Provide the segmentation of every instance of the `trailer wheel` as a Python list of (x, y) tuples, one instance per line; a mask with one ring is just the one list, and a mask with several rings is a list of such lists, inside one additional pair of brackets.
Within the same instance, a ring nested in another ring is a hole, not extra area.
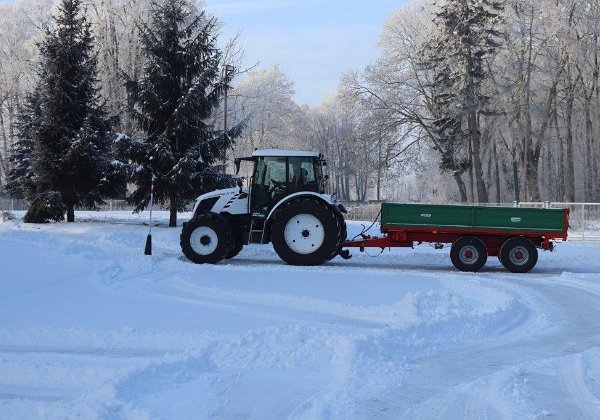
[(188, 259), (197, 264), (214, 264), (219, 262), (225, 258), (232, 245), (233, 237), (230, 225), (224, 217), (214, 213), (205, 213), (197, 216), (184, 224), (180, 237), (180, 243), (183, 253)]
[(477, 237), (462, 237), (452, 244), (450, 256), (453, 264), (458, 270), (465, 272), (477, 272), (484, 266), (487, 261), (487, 249), (484, 243)]
[(320, 265), (328, 261), (337, 253), (341, 240), (342, 230), (337, 217), (333, 210), (319, 201), (311, 199), (302, 198), (290, 202), (276, 214), (271, 230), (271, 240), (275, 250), (281, 259), (292, 265), (311, 266)]
[(520, 237), (516, 237), (508, 240), (503, 244), (500, 253), (500, 261), (506, 269), (513, 273), (526, 273), (532, 270), (538, 262), (538, 251), (532, 241), (526, 238)]

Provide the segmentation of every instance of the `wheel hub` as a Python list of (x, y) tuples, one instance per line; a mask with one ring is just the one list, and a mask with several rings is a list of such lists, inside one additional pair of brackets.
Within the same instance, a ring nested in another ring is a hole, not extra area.
[(321, 246), (325, 238), (325, 230), (320, 220), (316, 217), (310, 214), (298, 214), (290, 219), (285, 226), (284, 235), (285, 242), (290, 249), (296, 253), (305, 255), (310, 254), (318, 250)]
[(469, 265), (473, 264), (477, 261), (479, 257), (479, 253), (475, 246), (471, 245), (466, 245), (460, 250), (459, 257), (462, 263), (465, 264)]
[(513, 248), (510, 253), (509, 256), (511, 262), (516, 265), (521, 266), (527, 263), (529, 259), (529, 253), (527, 249), (521, 246), (516, 246), (518, 247)]
[(193, 251), (200, 255), (209, 255), (216, 251), (219, 242), (217, 234), (212, 228), (205, 226), (199, 226), (191, 233), (190, 238), (190, 245)]

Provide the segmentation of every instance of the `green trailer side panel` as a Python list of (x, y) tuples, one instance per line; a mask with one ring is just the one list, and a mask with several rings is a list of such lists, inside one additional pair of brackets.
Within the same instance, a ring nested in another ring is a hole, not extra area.
[(405, 204), (383, 203), (382, 208), (382, 225), (385, 226), (448, 228), (483, 230), (552, 232), (562, 232), (566, 229), (564, 225), (565, 211), (561, 209), (550, 209), (503, 207), (462, 206), (440, 205)]
[(496, 208), (489, 208), (481, 207), (476, 209), (475, 215), (474, 226), (477, 229), (525, 230), (530, 231), (555, 232), (560, 232), (564, 231), (564, 210), (560, 209), (513, 208), (508, 207)]
[(473, 219), (473, 208), (466, 206), (442, 206), (414, 204), (398, 204), (384, 203), (382, 206), (382, 225), (396, 225), (416, 227), (428, 227), (443, 226), (459, 228), (471, 228)]

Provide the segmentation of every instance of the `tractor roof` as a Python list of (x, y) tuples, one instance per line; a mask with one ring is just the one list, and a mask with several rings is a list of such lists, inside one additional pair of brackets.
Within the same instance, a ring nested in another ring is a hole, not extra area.
[(254, 157), (316, 157), (316, 158), (320, 157), (319, 152), (303, 151), (294, 150), (276, 149), (261, 149), (256, 151), (251, 155)]

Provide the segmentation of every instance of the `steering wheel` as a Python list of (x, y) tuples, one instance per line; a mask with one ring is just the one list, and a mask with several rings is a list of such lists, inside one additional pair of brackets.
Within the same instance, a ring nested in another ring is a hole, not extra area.
[(272, 187), (270, 190), (273, 192), (281, 192), (281, 191), (286, 189), (286, 182), (282, 182), (271, 179)]

